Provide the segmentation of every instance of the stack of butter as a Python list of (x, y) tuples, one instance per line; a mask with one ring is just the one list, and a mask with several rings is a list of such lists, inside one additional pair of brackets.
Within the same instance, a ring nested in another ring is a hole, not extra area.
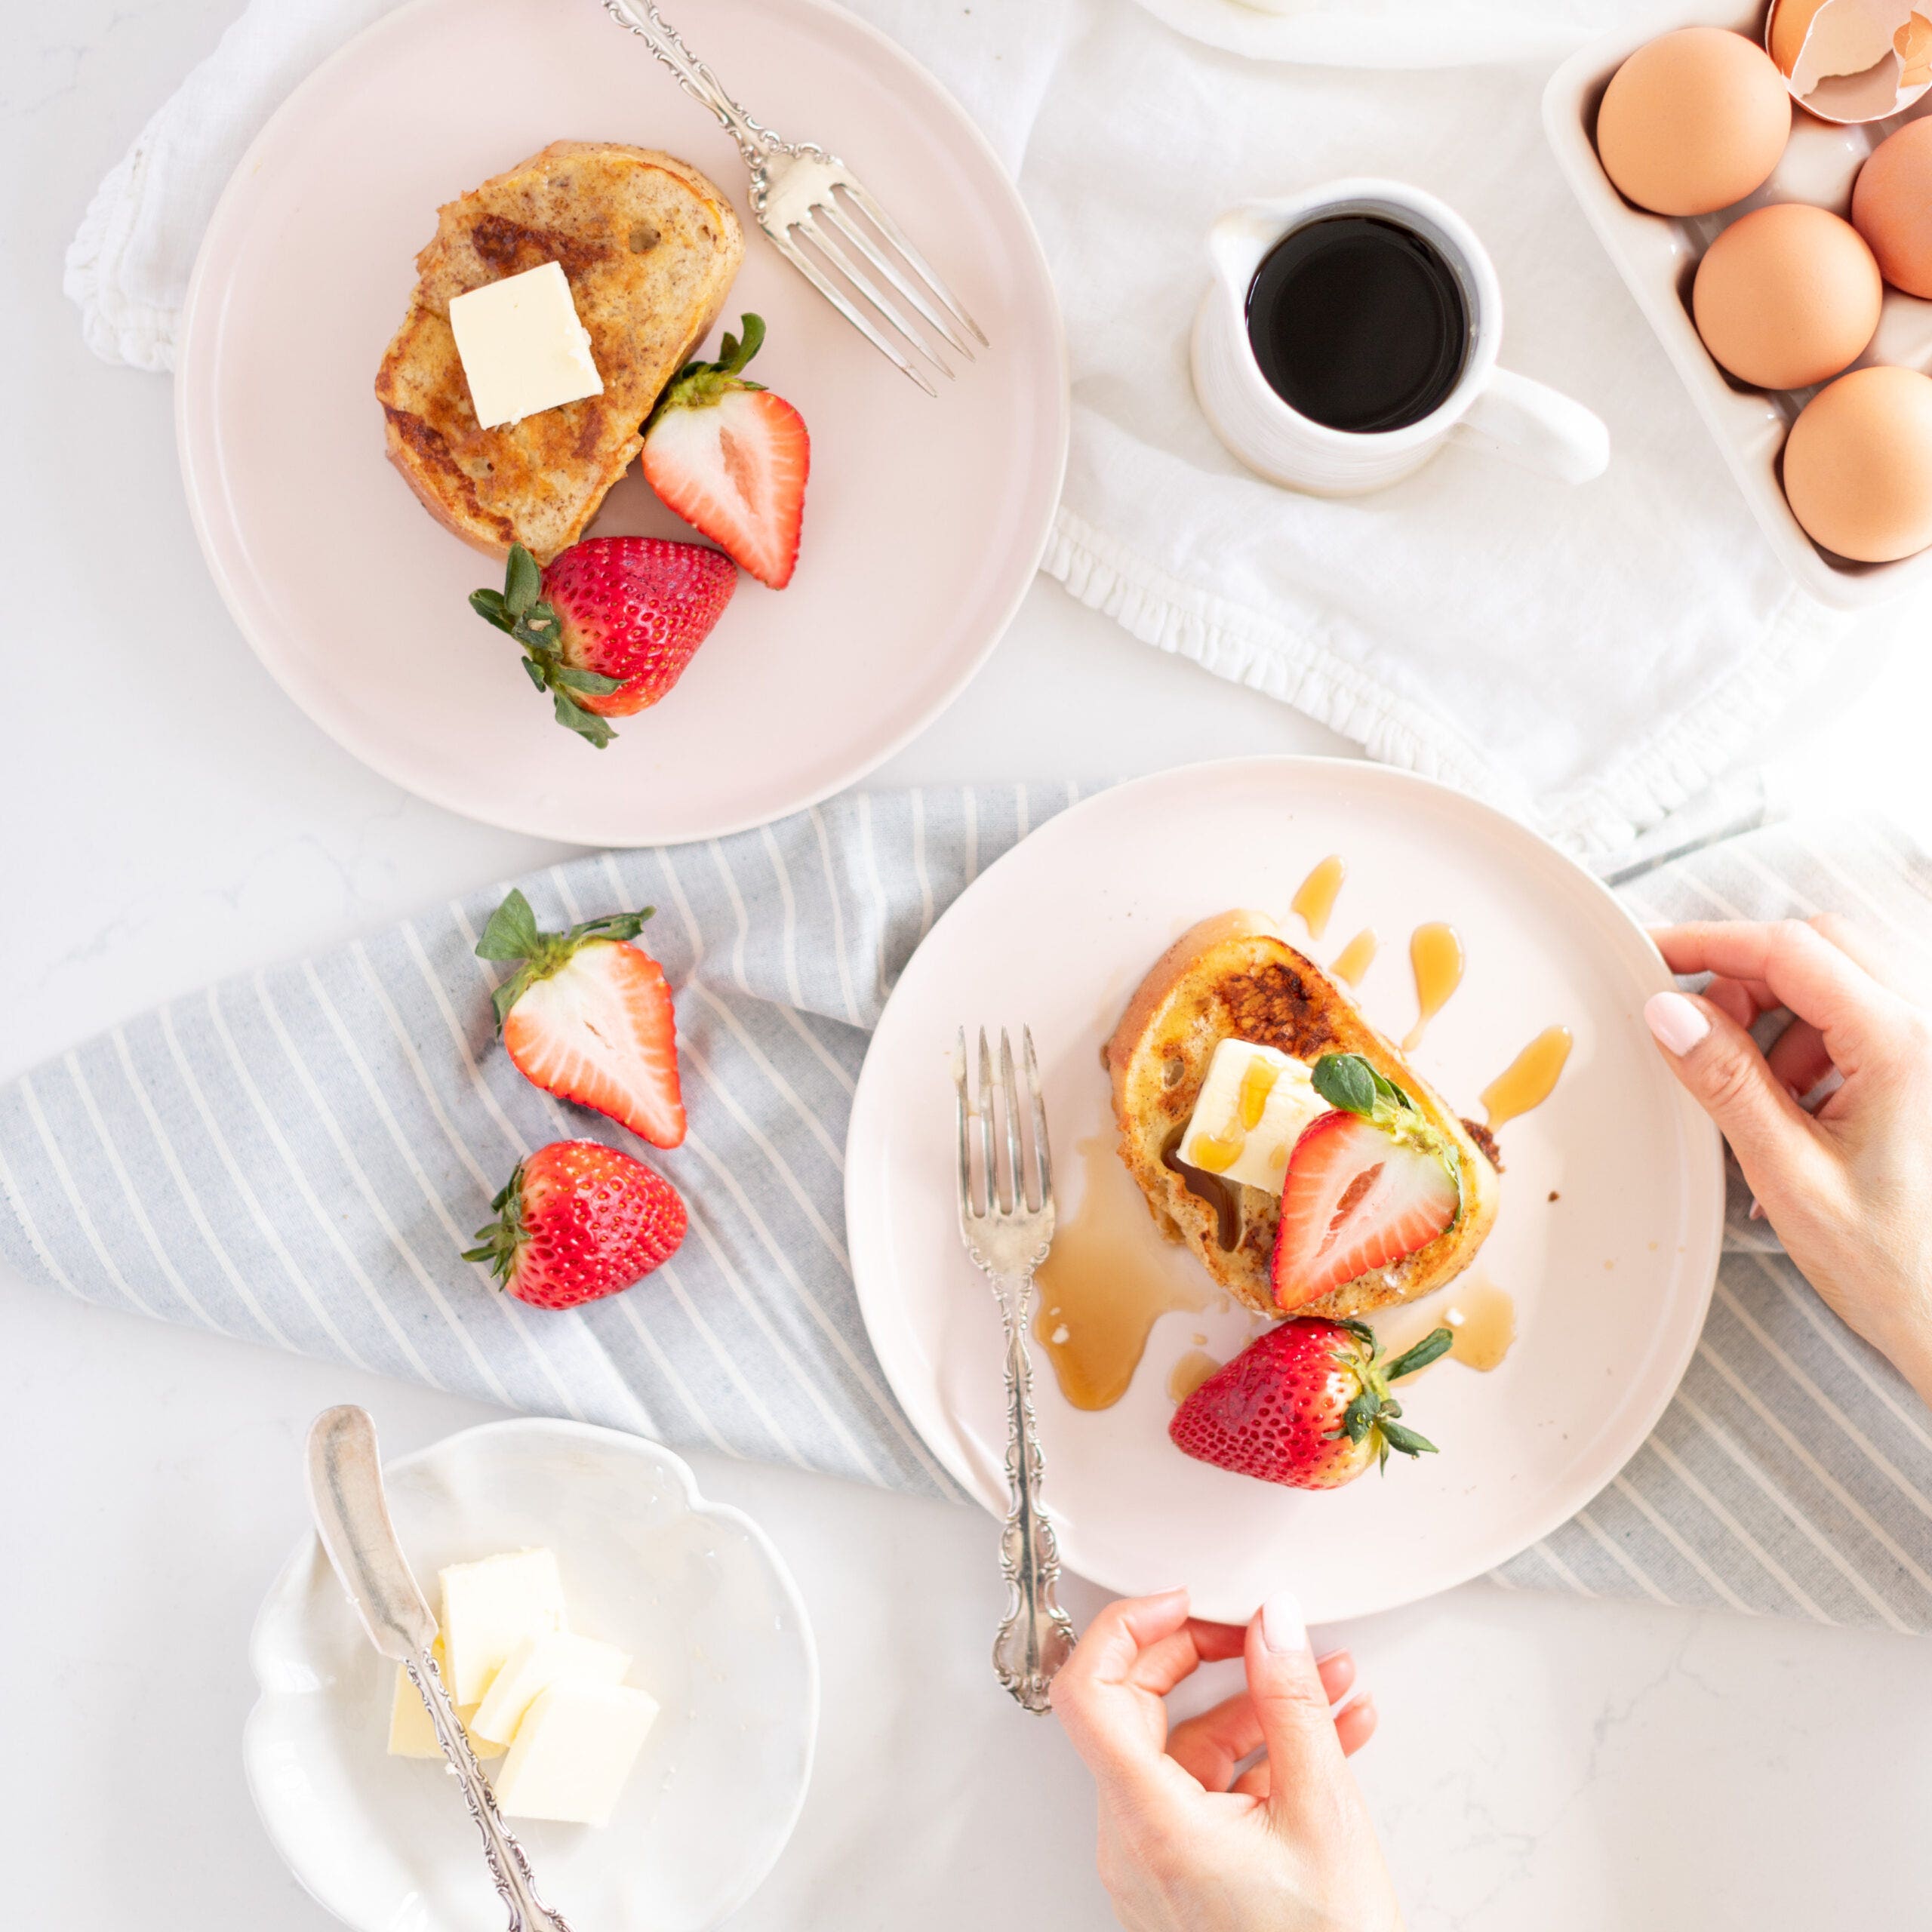
[[(548, 1549), (523, 1549), (441, 1571), (441, 1625), (432, 1654), (478, 1759), (505, 1758), (491, 1779), (499, 1807), (507, 1816), (601, 1826), (607, 1823), (660, 1708), (648, 1694), (623, 1682), (632, 1659), (618, 1647), (571, 1631), (556, 1559)], [(392, 1755), (435, 1759), (441, 1755), (426, 1709), (405, 1671), (398, 1668), (392, 1695), (388, 1749)]]

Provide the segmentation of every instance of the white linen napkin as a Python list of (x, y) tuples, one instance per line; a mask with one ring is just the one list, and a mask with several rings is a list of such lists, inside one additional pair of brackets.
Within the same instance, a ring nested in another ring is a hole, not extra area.
[[(916, 0), (858, 0), (858, 10), (903, 42), (959, 95), (1012, 169), (1044, 239), (1066, 314), (1072, 360), (1075, 432), (1062, 513), (1044, 567), (1137, 636), (1293, 703), (1385, 758), (1482, 794), (1577, 849), (1610, 853), (1705, 787), (1842, 632), (1843, 620), (1801, 597), (1761, 540), (1663, 354), (1570, 200), (1540, 133), (1538, 101), (1546, 67), (1612, 0), (1334, 0), (1276, 14), (1215, 0), (987, 0), (941, 9)], [(1193, 403), (1185, 343), (1205, 274), (1201, 238), (1212, 217), (1235, 200), (1365, 171), (1404, 178), (1440, 194), (1471, 219), (1497, 260), (1509, 312), (1503, 361), (1574, 393), (1609, 422), (1616, 454), (1605, 478), (1566, 490), (1460, 448), (1381, 494), (1340, 503), (1300, 497), (1258, 481), (1222, 449)], [(68, 281), (95, 349), (109, 358), (165, 368), (193, 253), (220, 186), (253, 133), (303, 71), (386, 8), (386, 0), (254, 0), (215, 53), (157, 115), (101, 189), (69, 257)], [(706, 46), (702, 0), (688, 0), (683, 26), (730, 77), (728, 51)]]

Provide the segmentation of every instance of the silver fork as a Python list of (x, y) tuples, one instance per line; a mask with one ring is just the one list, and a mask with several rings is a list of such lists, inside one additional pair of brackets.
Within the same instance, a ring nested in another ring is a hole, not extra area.
[[(1001, 1029), (997, 1090), (987, 1034), (979, 1031), (977, 1096), (969, 1091), (965, 1033), (961, 1029), (955, 1052), (960, 1228), (969, 1257), (993, 1282), (1004, 1322), (1008, 1434), (1005, 1463), (1010, 1502), (1001, 1540), (1001, 1567), (1010, 1588), (1008, 1608), (993, 1643), (993, 1664), (1000, 1682), (1024, 1708), (1037, 1714), (1048, 1710), (1051, 1681), (1072, 1652), (1076, 1638), (1072, 1623), (1055, 1598), (1060, 1565), (1055, 1534), (1040, 1502), (1044, 1472), (1032, 1403), (1030, 1356), (1026, 1340), (1035, 1270), (1048, 1251), (1055, 1226), (1047, 1122), (1030, 1029), (1023, 1028), (1023, 1050), (1030, 1118), (1032, 1161), (1026, 1161), (1014, 1060), (1008, 1035)], [(971, 1124), (977, 1122), (981, 1152), (976, 1177)]]
[(841, 160), (814, 144), (788, 142), (748, 115), (725, 91), (709, 66), (694, 56), (652, 0), (603, 0), (615, 20), (643, 39), (654, 55), (734, 137), (750, 174), (749, 202), (756, 222), (772, 243), (852, 325), (929, 395), (939, 393), (928, 374), (851, 298), (854, 294), (915, 352), (949, 380), (954, 372), (926, 332), (875, 281), (855, 255), (882, 277), (940, 340), (969, 361), (974, 359), (970, 340), (988, 347), (987, 338), (880, 205)]

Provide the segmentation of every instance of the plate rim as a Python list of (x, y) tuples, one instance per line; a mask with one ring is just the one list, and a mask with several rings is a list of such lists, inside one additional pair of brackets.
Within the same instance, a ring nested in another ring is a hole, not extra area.
[(832, 16), (923, 82), (949, 109), (958, 128), (1002, 184), (1050, 316), (1057, 419), (1048, 486), (1037, 541), (1015, 549), (1028, 557), (1002, 611), (974, 650), (964, 654), (954, 678), (906, 728), (869, 751), (841, 776), (766, 816), (723, 814), (716, 823), (672, 836), (579, 825), (516, 812), (460, 801), (407, 768), (407, 761), (378, 755), (313, 706), (294, 677), (245, 614), (236, 581), (220, 548), (208, 504), (218, 497), (221, 470), (211, 448), (200, 451), (207, 488), (196, 461), (198, 426), (215, 414), (213, 352), (198, 349), (210, 324), (205, 318), (217, 246), (232, 226), (264, 149), (310, 95), (364, 50), (364, 42), (405, 29), (414, 17), (457, 5), (457, 0), (409, 0), (371, 22), (303, 75), (252, 137), (217, 197), (198, 248), (182, 303), (176, 339), (173, 414), (178, 468), (196, 543), (229, 620), (278, 688), (305, 718), (359, 764), (407, 793), (468, 820), (512, 832), (583, 846), (623, 849), (691, 844), (752, 829), (808, 809), (863, 781), (951, 709), (1009, 632), (1054, 539), (1069, 454), (1072, 423), (1070, 359), (1064, 314), (1039, 231), (1013, 178), (984, 132), (949, 88), (892, 36), (833, 0), (783, 0), (798, 12)]
[[(1361, 757), (1262, 753), (1198, 761), (1143, 774), (1090, 793), (1029, 832), (983, 869), (942, 912), (907, 962), (880, 1014), (855, 1088), (846, 1143), (846, 1177), (843, 1195), (854, 1291), (869, 1338), (888, 1386), (916, 1431), (966, 1496), (996, 1517), (1004, 1515), (1007, 1500), (982, 1487), (983, 1474), (949, 1436), (937, 1441), (926, 1433), (901, 1386), (895, 1365), (873, 1334), (873, 1305), (885, 1306), (888, 1260), (875, 1214), (869, 1220), (859, 1210), (869, 1179), (854, 1153), (862, 1124), (881, 1109), (887, 1075), (876, 1048), (915, 958), (940, 940), (943, 930), (986, 879), (1038, 838), (1057, 836), (1057, 829), (1125, 795), (1254, 771), (1312, 773), (1343, 771), (1400, 791), (1449, 800), (1554, 855), (1638, 937), (1658, 964), (1660, 991), (1675, 983), (1643, 924), (1605, 883), (1540, 832), (1481, 798), (1424, 774)], [(1506, 1555), (1480, 1559), (1420, 1590), (1340, 1592), (1337, 1603), (1318, 1604), (1317, 1623), (1340, 1622), (1404, 1607), (1488, 1574), (1536, 1545), (1590, 1505), (1647, 1441), (1678, 1392), (1701, 1340), (1724, 1254), (1725, 1174), (1721, 1136), (1687, 1094), (1674, 1081), (1675, 1103), (1692, 1148), (1703, 1150), (1687, 1185), (1687, 1199), (1694, 1208), (1700, 1192), (1710, 1200), (1708, 1265), (1695, 1256), (1687, 1262), (1686, 1278), (1696, 1280), (1697, 1321), (1687, 1323), (1685, 1342), (1623, 1458), (1589, 1494), (1534, 1527)], [(1068, 1568), (1114, 1594), (1131, 1594), (1135, 1586), (1118, 1580), (1106, 1562), (1085, 1567), (1066, 1553), (1068, 1527), (1062, 1520), (1059, 1534)]]
[[(741, 1908), (769, 1877), (789, 1845), (812, 1786), (822, 1709), (822, 1672), (814, 1630), (801, 1590), (781, 1552), (757, 1520), (736, 1505), (706, 1499), (688, 1463), (675, 1451), (651, 1438), (574, 1420), (527, 1415), (505, 1417), (452, 1432), (413, 1451), (380, 1462), (385, 1481), (480, 1436), (536, 1435), (586, 1441), (655, 1466), (677, 1480), (689, 1512), (730, 1521), (739, 1526), (765, 1558), (780, 1592), (796, 1617), (804, 1663), (805, 1713), (803, 1761), (797, 1789), (768, 1861), (760, 1869), (746, 1866), (736, 1890), (706, 1923), (719, 1924)], [(322, 1555), (318, 1537), (312, 1527), (298, 1538), (265, 1591), (251, 1626), (246, 1655), (257, 1691), (242, 1725), (241, 1753), (245, 1781), (263, 1832), (305, 1894), (343, 1924), (356, 1925), (315, 1890), (264, 1799), (257, 1762), (266, 1712), (272, 1703), (297, 1694), (270, 1684), (266, 1663), (266, 1626), (286, 1601), (293, 1579)]]

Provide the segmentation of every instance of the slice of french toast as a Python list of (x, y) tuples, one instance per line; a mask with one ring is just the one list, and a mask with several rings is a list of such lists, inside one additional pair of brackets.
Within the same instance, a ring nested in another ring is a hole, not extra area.
[[(579, 537), (641, 448), (642, 426), (665, 386), (696, 349), (718, 315), (743, 255), (743, 231), (726, 195), (697, 170), (666, 153), (616, 143), (558, 141), (440, 209), (436, 234), (416, 257), (418, 276), (408, 312), (383, 357), (376, 381), (389, 457), (433, 516), (475, 548), (501, 556), (517, 542), (546, 564)], [(489, 430), (479, 426), (448, 317), (454, 297), (553, 260), (562, 266), (604, 386), (603, 392)]]
[(1201, 921), (1163, 953), (1135, 993), (1103, 1054), (1112, 1081), (1121, 1156), (1144, 1193), (1156, 1221), (1187, 1244), (1222, 1287), (1255, 1312), (1278, 1316), (1271, 1269), (1280, 1217), (1278, 1195), (1179, 1164), (1174, 1158), (1219, 1043), (1230, 1037), (1272, 1048), (1311, 1066), (1327, 1054), (1357, 1054), (1403, 1091), (1454, 1158), (1460, 1197), (1454, 1220), (1439, 1235), (1399, 1261), (1349, 1281), (1292, 1312), (1340, 1319), (1417, 1297), (1444, 1285), (1468, 1266), (1494, 1223), (1499, 1177), (1486, 1131), (1461, 1120), (1367, 1021), (1345, 989), (1283, 940), (1263, 914), (1236, 910)]

